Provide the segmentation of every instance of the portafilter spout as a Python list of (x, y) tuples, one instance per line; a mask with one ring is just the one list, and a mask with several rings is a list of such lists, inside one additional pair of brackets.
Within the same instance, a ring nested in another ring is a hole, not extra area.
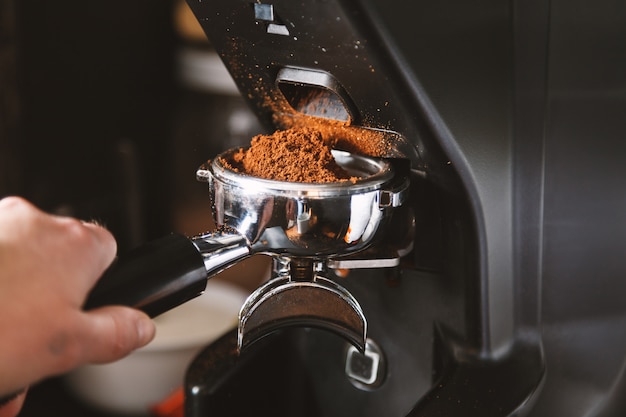
[[(392, 209), (404, 203), (408, 189), (408, 173), (400, 171), (391, 160), (365, 157), (341, 151), (333, 151), (336, 162), (358, 180), (327, 183), (298, 183), (262, 179), (233, 171), (222, 163), (234, 154), (235, 149), (225, 152), (197, 170), (198, 180), (207, 182), (218, 231), (190, 238), (175, 234), (147, 243), (118, 258), (93, 289), (85, 305), (86, 310), (109, 304), (129, 305), (140, 309), (154, 317), (202, 294), (210, 277), (254, 254), (264, 254), (285, 259), (303, 259), (312, 264), (352, 254), (368, 247), (373, 241), (379, 228), (389, 217)], [(365, 319), (355, 299), (345, 290), (326, 278), (313, 274), (306, 285), (300, 284), (305, 280), (286, 276), (269, 292), (266, 285), (252, 294), (252, 298), (263, 295), (263, 301), (250, 299), (244, 305), (251, 313), (243, 316), (250, 318), (252, 310), (277, 313), (277, 300), (314, 300), (310, 294), (320, 294), (319, 298), (344, 304), (343, 316), (335, 318), (320, 310), (320, 303), (306, 302), (300, 310), (293, 309), (274, 324), (311, 322), (338, 332), (362, 350), (365, 344)], [(242, 338), (239, 343), (248, 345), (276, 326), (252, 326), (256, 319), (270, 316), (254, 314), (254, 320), (244, 323), (240, 317), (239, 329), (256, 329), (248, 339)], [(268, 293), (280, 297), (267, 302)]]

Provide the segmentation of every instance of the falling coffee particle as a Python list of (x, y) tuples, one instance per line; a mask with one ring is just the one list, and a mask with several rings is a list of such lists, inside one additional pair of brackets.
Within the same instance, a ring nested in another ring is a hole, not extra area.
[(324, 183), (346, 181), (355, 182), (358, 178), (352, 176), (336, 163), (333, 157), (330, 146), (324, 142), (321, 131), (308, 127), (279, 130), (270, 135), (258, 135), (252, 138), (250, 147), (246, 149), (240, 149), (235, 153), (230, 161), (221, 160), (222, 164), (235, 171), (262, 178), (281, 181), (311, 183)]

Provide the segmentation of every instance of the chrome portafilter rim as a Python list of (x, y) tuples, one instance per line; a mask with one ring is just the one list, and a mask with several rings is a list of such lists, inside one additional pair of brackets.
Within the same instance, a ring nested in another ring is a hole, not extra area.
[(235, 171), (224, 165), (222, 161), (231, 159), (234, 153), (239, 152), (239, 147), (225, 151), (211, 160), (209, 164), (204, 164), (197, 172), (198, 180), (206, 182), (212, 176), (217, 180), (223, 183), (237, 186), (246, 189), (281, 195), (316, 197), (354, 195), (380, 189), (382, 185), (390, 181), (394, 174), (391, 165), (384, 159), (362, 156), (339, 150), (332, 150), (333, 157), (339, 166), (358, 179), (354, 181), (346, 180), (334, 182), (318, 183), (280, 181), (258, 177)]

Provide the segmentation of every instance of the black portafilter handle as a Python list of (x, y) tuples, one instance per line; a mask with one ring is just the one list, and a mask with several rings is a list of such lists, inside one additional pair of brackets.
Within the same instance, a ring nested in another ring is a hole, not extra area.
[(124, 254), (120, 255), (98, 281), (88, 296), (83, 309), (88, 310), (107, 305), (123, 305), (140, 309), (153, 318), (202, 294), (210, 277), (251, 254), (250, 249), (242, 236), (217, 233), (211, 233), (192, 239), (180, 234), (172, 234), (146, 243)]

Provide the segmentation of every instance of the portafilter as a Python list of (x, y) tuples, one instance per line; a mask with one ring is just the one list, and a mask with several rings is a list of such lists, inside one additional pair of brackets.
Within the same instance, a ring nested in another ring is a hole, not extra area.
[(85, 310), (104, 305), (119, 304), (135, 307), (154, 317), (200, 295), (205, 289), (207, 280), (225, 269), (254, 254), (267, 254), (275, 259), (274, 277), (251, 294), (242, 307), (239, 318), (239, 349), (243, 348), (267, 334), (282, 327), (295, 325), (326, 328), (342, 336), (363, 351), (365, 344), (367, 322), (358, 303), (346, 289), (324, 275), (327, 260), (348, 256), (369, 247), (395, 208), (401, 206), (407, 196), (409, 180), (407, 171), (399, 160), (369, 157), (338, 150), (332, 150), (336, 162), (356, 180), (322, 183), (287, 182), (261, 178), (234, 171), (225, 164), (238, 149), (230, 149), (198, 168), (196, 175), (199, 181), (207, 182), (216, 230), (190, 238), (180, 234), (172, 234), (144, 244), (117, 258), (92, 290), (85, 305)]

